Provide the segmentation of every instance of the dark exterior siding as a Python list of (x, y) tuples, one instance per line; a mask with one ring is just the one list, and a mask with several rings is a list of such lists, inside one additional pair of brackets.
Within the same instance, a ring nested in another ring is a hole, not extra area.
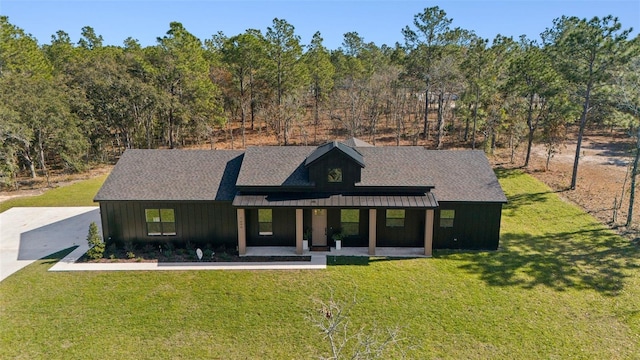
[[(500, 228), (502, 204), (498, 203), (452, 203), (440, 202), (440, 209), (435, 211), (434, 222), (434, 236), (433, 249), (473, 249), (494, 250), (498, 249)], [(454, 226), (450, 228), (445, 228), (440, 226), (440, 210), (455, 210)]]
[(405, 209), (405, 216), (404, 227), (386, 227), (386, 208), (381, 208), (377, 210), (377, 217), (376, 234), (377, 246), (384, 247), (424, 247), (425, 210), (411, 209)]
[[(146, 202), (124, 201), (102, 201), (100, 205), (104, 239), (120, 243), (127, 241), (138, 242), (165, 242), (169, 241), (180, 242), (189, 241), (195, 243), (218, 245), (224, 244), (235, 247), (237, 243), (237, 234), (236, 211), (229, 202)], [(176, 230), (176, 236), (147, 236), (145, 209), (164, 208), (174, 209)]]
[[(360, 209), (359, 220), (359, 234), (356, 236), (351, 236), (343, 238), (342, 243), (342, 247), (364, 247), (368, 246), (368, 227), (369, 223), (368, 219), (369, 215), (368, 209)], [(341, 208), (329, 208), (327, 213), (328, 233), (328, 244), (331, 246), (335, 246), (335, 242), (332, 238), (333, 233), (342, 232), (341, 225)]]
[[(345, 190), (350, 190), (354, 189), (354, 184), (361, 181), (361, 167), (350, 158), (338, 152), (333, 152), (309, 166), (309, 179), (316, 183), (315, 191), (322, 191), (337, 192)], [(328, 171), (333, 168), (338, 168), (342, 169), (342, 182), (338, 183), (328, 183)]]
[(289, 208), (272, 208), (272, 229), (273, 235), (269, 235), (263, 236), (259, 235), (258, 224), (258, 209), (246, 209), (245, 212), (247, 231), (247, 246), (296, 246), (295, 232), (296, 228), (295, 219), (295, 209)]

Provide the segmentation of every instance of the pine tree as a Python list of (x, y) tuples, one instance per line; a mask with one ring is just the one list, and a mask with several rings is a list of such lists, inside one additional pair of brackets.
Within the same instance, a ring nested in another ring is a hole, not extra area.
[(87, 256), (91, 259), (96, 260), (102, 258), (103, 254), (105, 250), (105, 244), (100, 235), (98, 229), (96, 222), (92, 222), (89, 227), (88, 235), (87, 240), (89, 246), (89, 250), (87, 252)]

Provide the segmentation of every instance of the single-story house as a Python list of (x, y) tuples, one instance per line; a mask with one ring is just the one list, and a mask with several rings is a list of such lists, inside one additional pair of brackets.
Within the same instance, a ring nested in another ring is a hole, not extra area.
[(94, 199), (100, 206), (103, 235), (107, 242), (163, 242), (170, 241), (232, 246), (243, 256), (248, 246), (275, 246), (294, 247), (299, 255), (303, 253), (303, 240), (307, 240), (311, 249), (331, 247), (339, 234), (343, 247), (367, 247), (373, 256), (377, 247), (423, 247), (425, 255), (431, 255), (433, 249), (498, 249), (502, 206), (506, 198), (484, 153), (480, 151), (456, 150), (428, 150), (416, 146), (376, 147), (355, 138), (341, 142), (334, 141), (318, 146), (260, 146), (239, 150), (126, 150)]

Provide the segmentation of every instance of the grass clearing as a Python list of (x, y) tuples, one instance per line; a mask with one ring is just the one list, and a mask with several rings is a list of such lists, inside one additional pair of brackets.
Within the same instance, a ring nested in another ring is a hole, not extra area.
[(36, 196), (28, 196), (15, 198), (4, 201), (0, 203), (0, 213), (5, 211), (13, 207), (40, 207), (63, 206), (96, 206), (97, 204), (93, 202), (93, 198), (106, 179), (107, 174), (94, 178), (80, 181), (70, 185), (51, 189), (40, 195)]
[(351, 310), (351, 328), (401, 327), (405, 345), (414, 345), (409, 358), (465, 359), (566, 358), (617, 359), (640, 358), (640, 270), (638, 246), (615, 235), (578, 208), (561, 200), (542, 183), (517, 171), (498, 171), (499, 178), (510, 200), (503, 210), (501, 249), (494, 252), (468, 252), (438, 251), (432, 259), (330, 258), (327, 271), (207, 271), (46, 273), (61, 253), (35, 263), (0, 282), (0, 358), (58, 359), (73, 358), (191, 359), (196, 358), (316, 358), (319, 353), (327, 354), (327, 345), (305, 316), (314, 311), (314, 299), (328, 299), (332, 291), (335, 298), (349, 300), (355, 292), (359, 301)]

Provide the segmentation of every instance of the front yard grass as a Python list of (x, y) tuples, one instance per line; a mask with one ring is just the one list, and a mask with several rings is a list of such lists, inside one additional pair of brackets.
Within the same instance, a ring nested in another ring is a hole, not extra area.
[(5, 211), (13, 207), (40, 207), (63, 206), (98, 206), (92, 201), (95, 195), (106, 179), (107, 175), (103, 175), (98, 177), (87, 180), (80, 181), (70, 185), (51, 189), (40, 195), (36, 196), (29, 196), (10, 199), (0, 203), (0, 213)]
[[(71, 358), (191, 359), (196, 358), (244, 359), (249, 358), (290, 359), (317, 358), (320, 353), (327, 355), (328, 346), (306, 317), (314, 310), (314, 299), (351, 299), (355, 293), (358, 301), (351, 311), (351, 329), (400, 327), (409, 358), (440, 359), (624, 359), (640, 357), (640, 271), (638, 246), (612, 233), (589, 215), (562, 200), (542, 183), (517, 171), (497, 171), (510, 202), (504, 207), (500, 250), (493, 252), (467, 252), (437, 251), (432, 259), (390, 260), (378, 257), (363, 261), (350, 258), (332, 258), (326, 271), (207, 271), (47, 273), (47, 269), (64, 254), (59, 253), (30, 265), (0, 283), (0, 358), (56, 359)], [(398, 357), (398, 351), (387, 356)]]

